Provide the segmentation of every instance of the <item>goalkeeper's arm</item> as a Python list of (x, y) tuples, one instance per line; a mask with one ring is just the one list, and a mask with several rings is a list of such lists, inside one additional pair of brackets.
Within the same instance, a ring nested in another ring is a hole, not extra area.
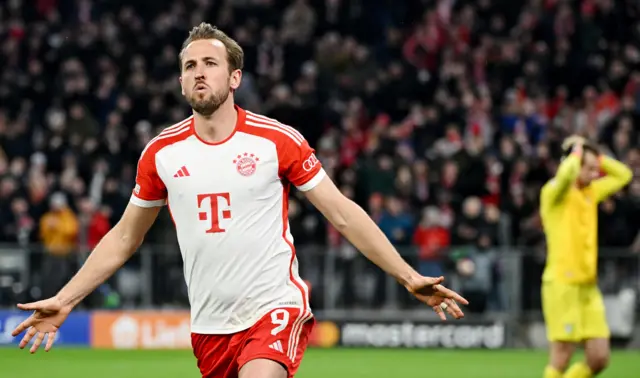
[(625, 187), (633, 179), (633, 171), (624, 164), (610, 157), (601, 154), (600, 159), (600, 166), (607, 176), (595, 180), (592, 184), (597, 196), (597, 201), (600, 202)]
[(546, 201), (550, 204), (555, 204), (562, 200), (562, 199), (569, 189), (576, 181), (579, 176), (584, 149), (584, 139), (580, 137), (569, 137), (563, 144), (563, 150), (566, 155), (559, 166), (555, 176), (551, 181), (543, 190), (542, 197), (542, 201)]

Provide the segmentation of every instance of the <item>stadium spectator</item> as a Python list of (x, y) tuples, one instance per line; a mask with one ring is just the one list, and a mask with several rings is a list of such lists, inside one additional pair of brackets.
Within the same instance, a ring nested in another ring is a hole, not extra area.
[(446, 249), (450, 246), (451, 240), (451, 235), (450, 230), (445, 227), (441, 219), (441, 214), (438, 208), (431, 206), (425, 209), (423, 213), (422, 218), (414, 234), (413, 239), (414, 244), (419, 248), (419, 270), (421, 274), (429, 276), (439, 276), (444, 275), (444, 268), (441, 261), (445, 257)]
[[(159, 130), (185, 117), (188, 107), (181, 101), (176, 73), (178, 48), (188, 29), (201, 20), (213, 22), (242, 43), (246, 53), (245, 76), (236, 97), (240, 105), (264, 113), (296, 127), (306, 136), (329, 174), (376, 218), (382, 214), (378, 196), (395, 196), (407, 203), (411, 218), (420, 219), (425, 206), (437, 207), (443, 228), (451, 230), (452, 246), (472, 241), (459, 233), (459, 225), (468, 223), (463, 204), (468, 197), (477, 197), (493, 220), (496, 206), (508, 232), (488, 231), (491, 246), (505, 244), (539, 248), (543, 242), (537, 212), (539, 187), (554, 173), (558, 163), (558, 142), (571, 133), (584, 134), (633, 168), (637, 176), (628, 189), (600, 210), (621, 221), (602, 224), (602, 243), (640, 251), (640, 223), (637, 218), (640, 165), (640, 58), (637, 2), (629, 0), (570, 1), (560, 0), (536, 1), (486, 0), (379, 2), (364, 7), (362, 1), (311, 0), (175, 1), (155, 0), (152, 5), (96, 0), (78, 2), (62, 1), (4, 2), (0, 5), (0, 236), (1, 242), (36, 241), (51, 192), (65, 192), (74, 211), (83, 198), (90, 198), (97, 208), (110, 207), (109, 224), (118, 219), (128, 200), (139, 153)], [(327, 244), (328, 232), (318, 216), (301, 201), (292, 230), (298, 244)], [(175, 244), (170, 215), (165, 212), (146, 240), (151, 243)], [(534, 270), (540, 259), (529, 254), (525, 263)], [(419, 247), (405, 249), (417, 262)], [(539, 278), (534, 271), (526, 283), (535, 286)], [(486, 223), (482, 214), (473, 222)], [(621, 231), (626, 237), (610, 240)], [(412, 231), (401, 242), (412, 241)], [(308, 264), (311, 271), (320, 264)]]
[(45, 254), (42, 261), (42, 272), (41, 276), (44, 283), (43, 287), (44, 295), (47, 296), (53, 295), (57, 292), (73, 273), (75, 268), (74, 252), (77, 252), (77, 241), (79, 225), (77, 217), (72, 210), (68, 207), (67, 200), (64, 194), (60, 192), (56, 192), (51, 195), (50, 200), (50, 211), (44, 214), (40, 220), (40, 235), (44, 248)]
[(482, 205), (480, 199), (476, 197), (469, 197), (463, 202), (462, 213), (458, 216), (457, 223), (454, 234), (454, 244), (463, 246), (470, 245), (475, 245), (482, 238), (481, 229), (484, 225), (484, 221), (482, 218)]
[(3, 221), (4, 229), (4, 234), (7, 242), (18, 243), (24, 245), (29, 243), (36, 228), (36, 224), (34, 219), (29, 213), (29, 204), (23, 197), (15, 197), (10, 203), (10, 210), (5, 209), (7, 216)]
[(83, 232), (84, 243), (83, 247), (86, 246), (87, 250), (91, 251), (106, 234), (111, 227), (110, 219), (111, 215), (111, 209), (107, 206), (97, 207), (91, 199), (85, 198), (81, 200), (79, 207), (80, 212), (78, 217), (80, 225), (81, 232)]
[(414, 226), (413, 218), (400, 199), (392, 196), (387, 198), (384, 211), (378, 220), (378, 225), (383, 232), (393, 244), (402, 246), (410, 244)]

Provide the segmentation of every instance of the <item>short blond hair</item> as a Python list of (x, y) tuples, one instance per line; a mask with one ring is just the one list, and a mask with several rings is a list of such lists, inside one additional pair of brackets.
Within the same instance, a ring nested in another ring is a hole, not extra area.
[(198, 40), (202, 40), (215, 39), (220, 41), (225, 46), (227, 53), (227, 58), (230, 72), (240, 69), (243, 69), (244, 63), (244, 53), (242, 47), (237, 42), (215, 26), (205, 22), (202, 22), (201, 24), (192, 28), (187, 39), (183, 42), (179, 57), (181, 71), (182, 69), (182, 61), (186, 47), (191, 43)]

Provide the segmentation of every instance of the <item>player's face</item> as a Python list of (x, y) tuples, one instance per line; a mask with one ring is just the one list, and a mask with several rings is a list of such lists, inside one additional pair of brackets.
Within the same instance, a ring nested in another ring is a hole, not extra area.
[(227, 100), (231, 92), (239, 87), (241, 76), (241, 70), (230, 72), (227, 57), (227, 52), (223, 43), (215, 39), (208, 40), (198, 40), (191, 43), (184, 49), (180, 81), (183, 94), (192, 107), (194, 111), (205, 116), (211, 115)]
[(586, 152), (583, 156), (583, 162), (580, 173), (578, 179), (581, 185), (586, 186), (599, 176), (599, 171), (600, 169), (597, 155), (592, 152)]

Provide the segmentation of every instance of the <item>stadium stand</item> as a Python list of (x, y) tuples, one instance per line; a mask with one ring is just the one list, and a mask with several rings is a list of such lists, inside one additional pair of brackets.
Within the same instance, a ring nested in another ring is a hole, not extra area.
[[(184, 118), (190, 109), (179, 93), (177, 53), (191, 26), (203, 21), (213, 23), (239, 41), (247, 54), (243, 84), (236, 95), (239, 105), (278, 119), (301, 130), (343, 192), (365, 207), (389, 237), (424, 274), (464, 273), (470, 260), (474, 270), (457, 284), (479, 312), (504, 308), (504, 302), (487, 300), (487, 294), (497, 289), (504, 271), (499, 255), (518, 249), (523, 252), (522, 307), (538, 308), (543, 239), (537, 210), (538, 190), (558, 165), (560, 140), (575, 132), (598, 141), (601, 148), (640, 172), (640, 6), (633, 0), (484, 0), (472, 1), (256, 0), (210, 1), (37, 0), (35, 8), (28, 1), (12, 0), (0, 3), (0, 242), (32, 253), (29, 290), (0, 291), (0, 305), (10, 305), (18, 297), (38, 297), (55, 292), (77, 268), (78, 257), (86, 254), (119, 218), (131, 194), (137, 160), (144, 145), (163, 128)], [(321, 277), (331, 274), (343, 278), (335, 307), (389, 306), (388, 293), (402, 306), (414, 306), (402, 294), (385, 289), (386, 281), (357, 255), (299, 196), (291, 195), (291, 229), (300, 251), (304, 277), (312, 282), (315, 308), (327, 305)], [(640, 181), (637, 177), (623, 194), (604, 203), (600, 211), (600, 244), (624, 254), (640, 254)], [(157, 271), (151, 304), (185, 304), (184, 292), (176, 291), (183, 279), (169, 215), (164, 213), (147, 240), (147, 245), (174, 252), (157, 255), (150, 264)], [(88, 304), (97, 307), (116, 305), (143, 280), (137, 272), (147, 263), (139, 255)], [(338, 262), (332, 273), (317, 269), (328, 248)], [(353, 277), (372, 277), (372, 284), (357, 288)], [(39, 232), (47, 221), (57, 225), (55, 232)], [(619, 276), (625, 264), (614, 264), (611, 273)]]

